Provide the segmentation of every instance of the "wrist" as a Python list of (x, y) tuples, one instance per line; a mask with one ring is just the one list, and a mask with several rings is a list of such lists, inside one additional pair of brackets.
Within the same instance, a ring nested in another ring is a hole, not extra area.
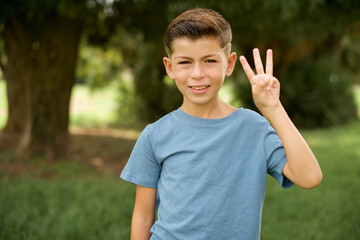
[(271, 104), (267, 106), (257, 106), (257, 107), (264, 117), (268, 115), (271, 116), (271, 115), (281, 111), (284, 109), (279, 99), (276, 103)]
[(262, 115), (274, 126), (280, 120), (286, 118), (288, 118), (288, 116), (284, 108), (280, 102), (279, 100), (279, 102), (277, 105), (260, 109), (259, 109)]

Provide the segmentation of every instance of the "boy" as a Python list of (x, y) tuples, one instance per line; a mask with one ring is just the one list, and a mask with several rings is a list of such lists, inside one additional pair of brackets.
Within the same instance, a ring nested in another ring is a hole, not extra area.
[[(231, 52), (231, 28), (227, 21), (217, 12), (206, 9), (192, 9), (181, 14), (171, 22), (165, 34), (165, 48), (168, 56), (163, 59), (168, 76), (175, 80), (177, 87), (183, 96), (183, 103), (181, 107), (145, 128), (134, 147), (130, 158), (121, 175), (122, 178), (137, 185), (131, 232), (131, 239), (160, 239), (164, 240), (179, 239), (183, 240), (216, 239), (260, 239), (260, 229), (261, 215), (265, 192), (266, 174), (273, 176), (285, 189), (294, 183), (303, 188), (313, 188), (320, 184), (322, 177), (321, 169), (310, 149), (287, 115), (279, 100), (280, 85), (278, 80), (272, 76), (272, 50), (267, 51), (265, 71), (258, 50), (254, 49), (255, 74), (243, 56), (239, 58), (252, 87), (253, 100), (263, 116), (243, 108), (237, 109), (223, 102), (218, 95), (225, 77), (232, 74), (236, 60), (236, 53)], [(155, 210), (157, 206), (158, 218), (155, 222)]]

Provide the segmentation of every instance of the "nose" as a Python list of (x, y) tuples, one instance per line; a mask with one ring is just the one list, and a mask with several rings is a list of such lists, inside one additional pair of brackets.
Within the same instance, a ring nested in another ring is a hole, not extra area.
[(195, 63), (192, 70), (191, 77), (194, 79), (200, 79), (204, 77), (204, 65), (203, 67), (201, 63)]

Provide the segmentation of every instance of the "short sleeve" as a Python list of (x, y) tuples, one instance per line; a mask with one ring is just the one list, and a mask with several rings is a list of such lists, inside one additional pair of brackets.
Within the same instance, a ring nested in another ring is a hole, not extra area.
[(273, 129), (269, 123), (265, 132), (265, 151), (267, 159), (267, 173), (273, 177), (283, 188), (290, 188), (293, 184), (289, 179), (284, 176), (282, 172), (285, 165), (287, 161), (284, 147), (278, 135), (274, 129)]
[(160, 172), (160, 166), (156, 160), (153, 150), (150, 135), (149, 124), (143, 131), (139, 137), (133, 149), (129, 159), (120, 176), (123, 179), (134, 184), (139, 185), (146, 187), (153, 188), (157, 188), (158, 181)]

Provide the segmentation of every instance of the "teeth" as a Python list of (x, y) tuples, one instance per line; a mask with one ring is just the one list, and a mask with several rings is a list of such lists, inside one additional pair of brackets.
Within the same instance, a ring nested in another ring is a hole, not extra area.
[(199, 87), (192, 86), (191, 88), (197, 90), (199, 90), (207, 88), (207, 86), (203, 86)]

